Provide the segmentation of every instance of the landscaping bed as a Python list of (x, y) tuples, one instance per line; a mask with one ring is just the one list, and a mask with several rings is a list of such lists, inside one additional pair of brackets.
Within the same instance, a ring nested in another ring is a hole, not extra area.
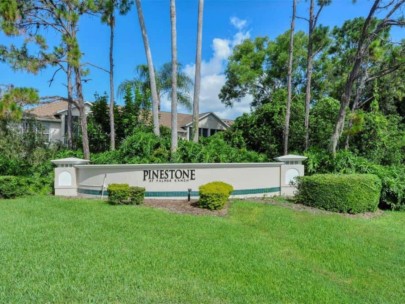
[(212, 210), (201, 208), (198, 205), (197, 200), (191, 200), (190, 202), (186, 200), (165, 200), (149, 199), (145, 199), (144, 204), (146, 206), (162, 209), (168, 210), (172, 212), (186, 214), (203, 215), (224, 216), (228, 213), (229, 203), (225, 205), (224, 209), (218, 210)]
[(189, 202), (186, 200), (170, 200), (164, 199), (160, 200), (156, 199), (145, 199), (144, 205), (149, 207), (161, 209), (176, 213), (185, 214), (201, 215), (222, 216), (227, 216), (230, 206), (234, 202), (251, 202), (261, 204), (277, 206), (290, 209), (297, 211), (303, 211), (315, 214), (336, 214), (340, 216), (351, 218), (374, 218), (383, 215), (383, 211), (378, 209), (376, 212), (366, 212), (357, 214), (339, 213), (324, 210), (297, 203), (295, 203), (291, 200), (280, 197), (276, 197), (272, 198), (265, 198), (233, 199), (220, 210), (209, 210), (198, 207), (198, 200), (192, 200)]

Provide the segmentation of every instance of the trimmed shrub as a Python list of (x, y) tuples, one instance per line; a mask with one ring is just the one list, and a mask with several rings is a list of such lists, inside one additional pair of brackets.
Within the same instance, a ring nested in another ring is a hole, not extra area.
[(143, 204), (145, 191), (145, 188), (139, 187), (131, 187), (127, 184), (110, 184), (107, 189), (108, 193), (108, 203), (115, 205), (123, 204), (134, 205), (138, 205)]
[(297, 202), (310, 206), (336, 212), (353, 213), (358, 213), (376, 210), (379, 202), (381, 190), (381, 181), (376, 175), (368, 174), (350, 174), (346, 175), (324, 174), (316, 174), (318, 175), (300, 177), (298, 180), (298, 189)]
[(222, 209), (228, 200), (230, 195), (233, 191), (233, 187), (227, 183), (221, 182), (213, 182), (205, 184), (199, 187), (199, 194), (200, 198), (198, 203), (201, 208), (206, 208), (212, 210), (217, 210)]
[(0, 198), (5, 199), (9, 199), (19, 197), (30, 194), (28, 179), (26, 178), (15, 176), (0, 176)]
[(139, 205), (144, 203), (145, 189), (146, 188), (140, 187), (129, 187), (130, 204), (135, 205)]
[(375, 174), (382, 180), (382, 189), (379, 207), (384, 209), (401, 210), (405, 210), (405, 165), (385, 166), (373, 163), (365, 158), (357, 156), (350, 152), (346, 151), (339, 151), (336, 155), (336, 157), (322, 151), (316, 151), (312, 150), (305, 154), (308, 158), (306, 166), (306, 172), (310, 175), (315, 173), (319, 174), (321, 173), (356, 174)]

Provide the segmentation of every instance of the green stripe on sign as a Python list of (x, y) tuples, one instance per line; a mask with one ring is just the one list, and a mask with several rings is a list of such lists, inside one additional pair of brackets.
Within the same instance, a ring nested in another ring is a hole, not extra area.
[[(231, 195), (245, 195), (262, 194), (280, 192), (282, 188), (278, 187), (271, 188), (266, 188), (248, 189), (234, 190)], [(158, 197), (162, 198), (169, 197), (188, 197), (188, 191), (149, 191), (145, 193), (145, 197)], [(101, 196), (101, 190), (85, 189), (79, 188), (77, 193), (97, 196)], [(190, 196), (194, 197), (199, 196), (199, 191), (192, 191)], [(103, 196), (108, 196), (108, 192), (103, 190)]]
[[(156, 191), (153, 191), (149, 192), (145, 192), (145, 197), (186, 197), (188, 196), (188, 192), (186, 191), (170, 191), (162, 192)], [(197, 191), (191, 191), (191, 196), (199, 196), (199, 192)]]
[[(101, 196), (101, 190), (97, 190), (87, 189), (79, 188), (78, 191), (78, 193), (83, 194), (90, 195)], [(103, 196), (108, 196), (108, 193), (105, 189), (103, 192)]]
[(271, 193), (280, 192), (282, 188), (278, 187), (274, 187), (272, 188), (266, 188), (250, 189), (238, 190), (234, 190), (232, 193), (232, 195), (241, 195), (256, 194), (260, 194)]

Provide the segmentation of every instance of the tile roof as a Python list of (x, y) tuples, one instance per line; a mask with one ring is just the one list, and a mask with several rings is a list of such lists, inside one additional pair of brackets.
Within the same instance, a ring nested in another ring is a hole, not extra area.
[(27, 111), (27, 113), (38, 117), (50, 117), (55, 116), (58, 112), (62, 110), (66, 110), (68, 107), (68, 102), (64, 101), (57, 101), (55, 102), (47, 103), (34, 108)]
[[(189, 114), (178, 113), (177, 117), (177, 121), (178, 131), (183, 131), (182, 128), (184, 126), (192, 121), (192, 116), (193, 115)], [(170, 128), (171, 128), (171, 113), (169, 112), (162, 112), (162, 110), (159, 114), (160, 121), (160, 125), (163, 126)]]
[[(58, 118), (54, 116), (60, 111), (67, 110), (68, 102), (64, 101), (55, 101), (57, 102), (47, 103), (39, 106), (29, 110), (27, 110), (27, 114), (37, 116), (35, 117), (52, 120)], [(177, 121), (178, 131), (184, 131), (182, 127), (192, 122), (192, 114), (178, 113)], [(160, 121), (160, 125), (171, 128), (171, 112), (165, 112), (161, 111), (159, 114)], [(223, 121), (229, 125), (230, 125), (234, 122), (231, 120), (223, 119)], [(204, 113), (200, 113), (200, 118), (210, 113), (209, 112)]]

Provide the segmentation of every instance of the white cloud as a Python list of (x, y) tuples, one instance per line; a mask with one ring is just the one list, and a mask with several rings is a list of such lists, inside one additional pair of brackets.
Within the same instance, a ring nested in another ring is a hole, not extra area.
[[(246, 112), (250, 112), (250, 104), (252, 100), (250, 96), (243, 99), (239, 102), (235, 102), (233, 108), (226, 108), (224, 104), (219, 99), (218, 95), (222, 87), (226, 81), (224, 71), (228, 58), (232, 53), (233, 48), (244, 40), (250, 38), (250, 32), (244, 29), (246, 26), (247, 22), (236, 17), (232, 17), (230, 20), (231, 24), (238, 30), (231, 39), (217, 38), (213, 39), (212, 44), (212, 57), (207, 61), (202, 61), (201, 74), (200, 109), (201, 113), (206, 112), (214, 112), (221, 117), (232, 119), (237, 117)], [(184, 71), (190, 78), (194, 79), (195, 67), (195, 63), (186, 65)]]
[(240, 19), (237, 17), (231, 17), (230, 21), (231, 23), (236, 29), (241, 30), (246, 27), (247, 22), (248, 21)]
[(234, 35), (234, 38), (232, 42), (232, 47), (236, 47), (235, 46), (240, 44), (245, 40), (250, 38), (250, 32), (239, 32)]
[(223, 60), (225, 60), (230, 56), (232, 52), (231, 47), (231, 41), (230, 41), (226, 39), (215, 38), (213, 41), (214, 57), (215, 58)]

